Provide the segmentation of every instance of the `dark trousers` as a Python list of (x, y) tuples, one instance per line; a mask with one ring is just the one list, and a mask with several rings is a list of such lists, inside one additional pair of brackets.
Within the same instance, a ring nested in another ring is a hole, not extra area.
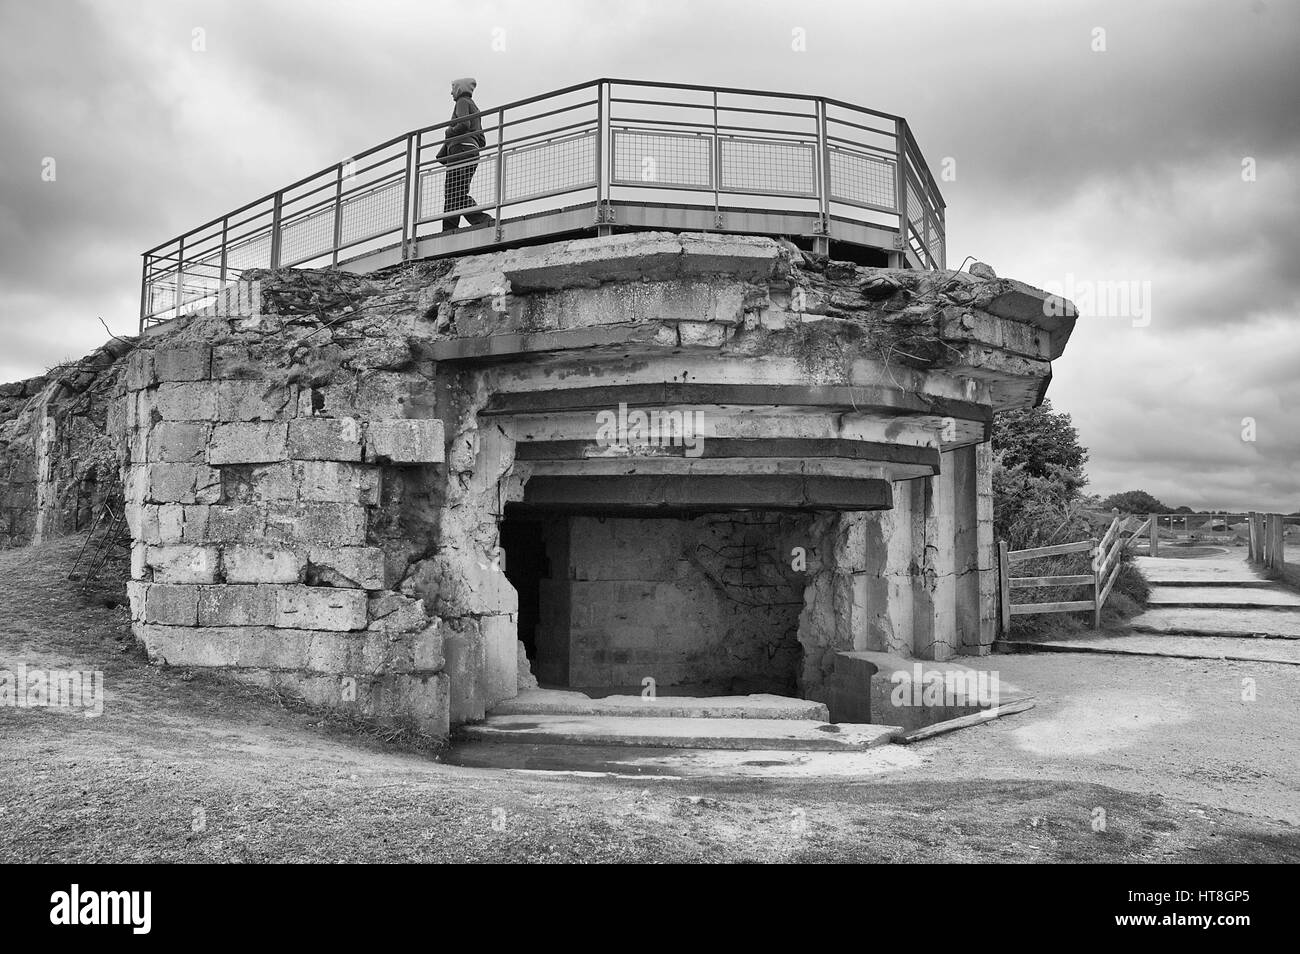
[[(446, 170), (444, 200), (444, 212), (451, 213), (463, 208), (471, 207), (477, 204), (469, 193), (471, 181), (477, 169), (478, 159), (474, 159), (449, 165)], [(493, 219), (483, 211), (465, 213), (465, 217), (470, 225), (485, 225), (493, 223)], [(461, 215), (456, 214), (443, 217), (443, 231), (459, 227)]]

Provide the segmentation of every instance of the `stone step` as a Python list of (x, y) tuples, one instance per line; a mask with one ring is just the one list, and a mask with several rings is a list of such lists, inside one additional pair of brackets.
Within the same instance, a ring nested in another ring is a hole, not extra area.
[(614, 715), (581, 716), (559, 715), (491, 715), (484, 722), (463, 727), (459, 733), (462, 739), (517, 743), (624, 746), (699, 749), (762, 749), (834, 751), (866, 749), (891, 742), (903, 734), (901, 726), (857, 724), (832, 724), (816, 720), (708, 718), (656, 718)]
[(1235, 608), (1239, 607), (1300, 609), (1300, 594), (1288, 588), (1279, 586), (1199, 585), (1170, 586), (1159, 584), (1152, 587), (1148, 599), (1148, 605), (1163, 607)]
[(702, 697), (661, 695), (651, 699), (636, 695), (615, 695), (593, 698), (579, 691), (547, 689), (522, 690), (515, 698), (500, 703), (491, 710), (491, 715), (567, 715), (571, 716), (610, 715), (661, 718), (719, 718), (829, 721), (828, 707), (822, 703), (771, 694)]
[(1038, 641), (1016, 640), (1001, 640), (994, 644), (995, 651), (1042, 653), (1095, 653), (1206, 660), (1256, 662), (1300, 666), (1300, 641), (1277, 639), (1263, 639), (1241, 636), (1182, 635), (1173, 633), (1136, 633), (1129, 635), (1108, 635), (1086, 636)]
[(1253, 607), (1215, 608), (1158, 607), (1149, 609), (1129, 620), (1129, 627), (1136, 631), (1162, 634), (1222, 636), (1266, 637), (1300, 639), (1300, 612), (1293, 609), (1276, 609)]

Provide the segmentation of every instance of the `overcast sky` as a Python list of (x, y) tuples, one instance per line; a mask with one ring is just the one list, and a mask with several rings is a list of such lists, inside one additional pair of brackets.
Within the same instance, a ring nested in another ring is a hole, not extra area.
[[(513, 3), (117, 0), (0, 0), (0, 382), (35, 375), (106, 340), (98, 315), (118, 334), (135, 333), (141, 251), (366, 147), (447, 116), (449, 78), (473, 74), (484, 107), (605, 75), (822, 94), (906, 116), (935, 173), (947, 157), (955, 177), (940, 184), (948, 204), (949, 265), (973, 255), (1004, 275), (1075, 295), (1132, 289), (1126, 315), (1082, 317), (1048, 392), (1057, 408), (1072, 414), (1090, 454), (1093, 492), (1145, 489), (1172, 505), (1300, 511), (1300, 2), (1225, 0), (1218, 2), (822, 2), (555, 0)], [(52, 157), (55, 181), (42, 181)]]

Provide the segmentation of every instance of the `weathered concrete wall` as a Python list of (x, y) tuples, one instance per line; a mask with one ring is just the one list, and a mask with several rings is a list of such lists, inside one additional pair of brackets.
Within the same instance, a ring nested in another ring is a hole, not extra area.
[(124, 484), (134, 544), (131, 600), (136, 632), (152, 656), (174, 665), (222, 668), (247, 681), (289, 689), (315, 702), (351, 708), (365, 715), (410, 722), (436, 734), (448, 729), (450, 692), (440, 621), (430, 617), (422, 600), (398, 591), (412, 554), (422, 549), (399, 518), (410, 510), (412, 531), (437, 519), (430, 509), (431, 471), (446, 454), (441, 420), (403, 416), (431, 399), (428, 377), (415, 369), (400, 334), (366, 336), (383, 319), (401, 327), (404, 316), (390, 313), (332, 331), (316, 320), (294, 328), (294, 309), (314, 310), (337, 288), (314, 287), (310, 279), (287, 284), (275, 316), (256, 297), (224, 302), (209, 314), (143, 344), (129, 359), (124, 395)]
[[(566, 576), (547, 582), (547, 632), (564, 643), (558, 667), (608, 681), (726, 683), (738, 692), (770, 681), (822, 699), (836, 651), (878, 649), (941, 659), (958, 652), (987, 652), (995, 613), (986, 439), (993, 409), (1033, 404), (1069, 334), (1068, 321), (1043, 322), (1042, 294), (1007, 280), (865, 268), (806, 255), (767, 238), (638, 233), (400, 267), (367, 276), (324, 271), (249, 272), (210, 308), (145, 335), (125, 370), (105, 358), (53, 415), (41, 403), (50, 383), (11, 386), (0, 398), (0, 465), (7, 468), (6, 507), (23, 515), (6, 539), (17, 542), (77, 525), (105, 481), (85, 462), (116, 449), (134, 543), (131, 594), (136, 633), (154, 656), (177, 665), (210, 667), (378, 718), (412, 722), (434, 733), (479, 717), (529, 677), (520, 667), (517, 596), (498, 561), (499, 523), (512, 503), (565, 527), (548, 545)], [(637, 436), (608, 443), (598, 422), (627, 407), (698, 414), (700, 439), (688, 449)], [(712, 516), (663, 522), (670, 508)]]
[(808, 543), (812, 515), (747, 513), (688, 518), (622, 519), (571, 518), (567, 535), (567, 564), (551, 564), (562, 585), (548, 587), (544, 614), (551, 632), (568, 629), (568, 685), (576, 687), (622, 687), (639, 691), (647, 677), (660, 687), (687, 687), (706, 694), (796, 693), (801, 659), (797, 628), (804, 601), (805, 573), (792, 567), (791, 551)]
[(0, 386), (0, 548), (20, 546), (89, 528), (107, 503), (120, 508), (122, 495), (117, 466), (117, 450), (110, 435), (110, 415), (115, 412), (124, 358), (134, 341), (115, 339), (80, 360), (63, 365), (43, 376)]

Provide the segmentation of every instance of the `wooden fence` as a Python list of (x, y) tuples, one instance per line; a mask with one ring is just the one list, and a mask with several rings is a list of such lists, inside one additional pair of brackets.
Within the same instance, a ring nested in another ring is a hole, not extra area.
[(1263, 567), (1267, 575), (1294, 583), (1300, 583), (1300, 577), (1295, 568), (1287, 567), (1285, 559), (1285, 527), (1286, 519), (1282, 514), (1250, 512), (1248, 516), (1249, 540), (1248, 561)]
[[(1015, 551), (1008, 550), (1006, 542), (999, 540), (999, 571), (1001, 598), (1001, 621), (1003, 634), (1008, 633), (1012, 616), (1050, 613), (1092, 611), (1094, 629), (1100, 626), (1102, 608), (1118, 576), (1123, 550), (1148, 529), (1145, 522), (1130, 534), (1124, 529), (1125, 521), (1115, 512), (1111, 522), (1102, 538)], [(1064, 575), (1012, 577), (1011, 566), (1031, 560), (1088, 551), (1092, 556), (1092, 569), (1090, 573)], [(1013, 603), (1011, 597), (1014, 589), (1089, 586), (1092, 590), (1092, 599), (1041, 603)]]

